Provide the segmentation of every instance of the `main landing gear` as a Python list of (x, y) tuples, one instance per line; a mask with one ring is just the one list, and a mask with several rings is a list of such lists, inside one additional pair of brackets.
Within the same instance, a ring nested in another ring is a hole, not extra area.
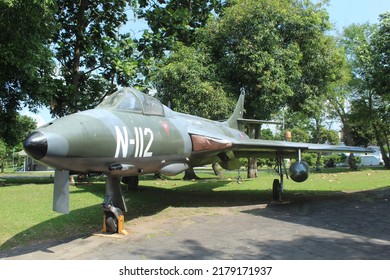
[(282, 202), (282, 197), (284, 182), (284, 175), (283, 171), (284, 171), (287, 179), (288, 179), (288, 175), (284, 160), (281, 153), (277, 153), (277, 164), (275, 168), (276, 172), (279, 174), (280, 180), (278, 179), (274, 179), (272, 189), (272, 196), (274, 201)]
[(127, 234), (124, 228), (124, 217), (123, 213), (127, 212), (126, 204), (123, 196), (120, 184), (120, 178), (112, 176), (107, 176), (106, 181), (105, 188), (106, 194), (102, 206), (104, 216), (103, 221), (103, 232), (112, 233)]

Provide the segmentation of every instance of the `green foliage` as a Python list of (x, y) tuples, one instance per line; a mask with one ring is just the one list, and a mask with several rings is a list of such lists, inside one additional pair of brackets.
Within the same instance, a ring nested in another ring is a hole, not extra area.
[(205, 54), (196, 50), (195, 48), (178, 45), (176, 49), (160, 68), (153, 80), (158, 91), (160, 100), (167, 104), (171, 104), (172, 109), (185, 113), (189, 113), (204, 117), (218, 120), (227, 117), (232, 110), (231, 102), (227, 99), (220, 83), (216, 82), (215, 76), (216, 70), (213, 65), (209, 63), (209, 57)]
[(196, 40), (196, 30), (205, 25), (211, 14), (217, 15), (221, 13), (223, 6), (226, 1), (222, 0), (162, 0), (156, 1), (138, 0), (139, 6), (137, 13), (140, 18), (146, 20), (149, 26), (150, 30), (145, 30), (141, 38), (137, 41), (138, 49), (142, 54), (139, 60), (139, 67), (144, 79), (140, 82), (148, 82), (156, 68), (156, 63), (165, 58), (168, 53), (175, 49), (176, 44), (180, 43), (186, 46), (191, 46)]
[(270, 169), (276, 166), (277, 162), (276, 164), (276, 159), (274, 158), (261, 158), (257, 159), (257, 165), (260, 167), (268, 167), (266, 168)]
[(307, 130), (306, 130), (299, 128), (293, 128), (291, 129), (287, 130), (291, 132), (292, 139), (291, 140), (295, 142), (305, 142), (305, 143), (309, 142), (310, 138), (310, 135)]
[(48, 46), (49, 38), (53, 29), (52, 26), (52, 10), (53, 6), (50, 1), (40, 1), (36, 0), (28, 1), (15, 0), (13, 1), (0, 1), (0, 117), (1, 121), (0, 130), (0, 137), (7, 145), (14, 145), (16, 141), (15, 128), (15, 124), (18, 120), (18, 115), (17, 111), (21, 109), (23, 105), (27, 105), (31, 108), (43, 103), (46, 97), (50, 91), (49, 88), (53, 66), (51, 58), (51, 52)]
[(307, 162), (310, 167), (314, 167), (316, 166), (317, 158), (317, 154), (313, 153), (303, 153), (302, 156), (302, 160), (306, 162)]
[(216, 15), (220, 13), (225, 1), (221, 0), (162, 0), (156, 1), (138, 0), (139, 8), (137, 13), (139, 17), (147, 21), (152, 33), (145, 31), (144, 35), (139, 41), (139, 47), (147, 57), (163, 58), (165, 51), (174, 49), (175, 44), (179, 42), (186, 46), (192, 45), (195, 41), (195, 34), (197, 29), (204, 26), (212, 13)]
[(269, 129), (262, 129), (260, 133), (261, 133), (260, 139), (267, 140), (274, 140), (274, 136), (272, 131)]
[(333, 155), (323, 156), (321, 158), (322, 164), (324, 165), (331, 159), (333, 160), (335, 164), (342, 163), (346, 163), (347, 159), (347, 156), (344, 154), (331, 154)]
[(390, 102), (387, 90), (388, 86), (389, 56), (390, 46), (387, 41), (390, 36), (390, 14), (386, 13), (381, 16), (381, 21), (379, 26), (366, 24), (362, 25), (351, 25), (344, 30), (343, 39), (343, 43), (346, 49), (353, 76), (351, 87), (354, 91), (351, 111), (348, 117), (349, 127), (349, 132), (354, 139), (354, 143), (364, 143), (375, 142), (380, 147), (386, 168), (390, 168), (390, 159), (386, 153), (386, 146), (389, 147), (390, 130), (389, 129)]
[[(339, 137), (337, 132), (333, 130), (326, 129), (322, 127), (320, 127), (319, 131), (319, 135), (316, 135), (316, 133), (318, 132), (314, 131), (313, 139), (316, 139), (318, 142), (316, 143), (322, 143), (320, 144), (328, 143), (334, 145), (340, 144), (339, 143)], [(311, 141), (314, 142), (313, 140)]]
[(381, 96), (388, 102), (390, 102), (390, 78), (389, 80), (390, 72), (390, 13), (389, 11), (380, 15), (380, 24), (377, 30), (373, 35), (372, 42), (373, 56), (373, 60), (375, 67), (373, 70), (373, 86), (375, 90), (376, 94)]
[(339, 56), (335, 57), (336, 52), (334, 42), (324, 34), (330, 27), (327, 14), (322, 2), (316, 4), (287, 0), (276, 1), (264, 0), (240, 0), (237, 4), (225, 9), (221, 17), (209, 22), (208, 27), (201, 31), (202, 40), (211, 54), (214, 63), (218, 66), (220, 78), (226, 89), (230, 93), (239, 94), (242, 87), (247, 92), (247, 114), (254, 118), (267, 119), (287, 103), (297, 111), (312, 95), (322, 95), (329, 84), (338, 79)]
[(2, 173), (4, 172), (6, 157), (7, 159), (7, 147), (5, 143), (0, 139), (0, 173)]
[(127, 22), (126, 7), (135, 4), (133, 0), (126, 1), (122, 0), (106, 1), (74, 0), (70, 1), (56, 0), (58, 9), (55, 14), (56, 32), (52, 40), (56, 59), (60, 64), (60, 72), (59, 80), (53, 82), (54, 92), (49, 101), (53, 114), (61, 116), (81, 110), (96, 106), (106, 94), (113, 92), (117, 85), (129, 85), (131, 79), (135, 77), (135, 71), (137, 64), (134, 58), (135, 45), (129, 34), (119, 34), (119, 28)]
[(5, 168), (7, 163), (12, 163), (15, 159), (14, 152), (22, 151), (22, 142), (29, 132), (36, 128), (36, 124), (34, 120), (27, 116), (17, 115), (16, 119), (13, 124), (9, 129), (7, 135), (7, 141), (0, 140), (0, 167)]

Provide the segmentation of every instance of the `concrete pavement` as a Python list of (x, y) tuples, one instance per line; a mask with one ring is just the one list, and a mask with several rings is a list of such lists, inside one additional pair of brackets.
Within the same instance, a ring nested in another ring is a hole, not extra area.
[(209, 259), (249, 259), (284, 260), (288, 259), (311, 260), (356, 259), (390, 259), (390, 187), (381, 190), (344, 194), (340, 193), (329, 196), (295, 197), (287, 204), (276, 203), (228, 207), (168, 208), (157, 214), (126, 222), (127, 236), (97, 234), (15, 249), (0, 253), (0, 259), (22, 260), (69, 259), (139, 259), (192, 259), (196, 260)]

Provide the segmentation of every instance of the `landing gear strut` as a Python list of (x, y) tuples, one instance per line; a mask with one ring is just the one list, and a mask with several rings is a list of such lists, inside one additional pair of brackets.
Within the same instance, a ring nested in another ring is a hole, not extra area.
[(105, 188), (106, 192), (104, 200), (102, 206), (104, 216), (103, 221), (103, 232), (115, 233), (126, 234), (126, 231), (124, 229), (124, 217), (123, 213), (128, 211), (125, 203), (120, 184), (120, 177), (107, 176), (106, 181)]
[(285, 171), (286, 177), (288, 180), (288, 175), (286, 171), (286, 167), (281, 153), (277, 153), (277, 164), (275, 168), (276, 172), (279, 174), (280, 180), (278, 179), (274, 179), (273, 183), (272, 192), (272, 196), (274, 201), (277, 201), (282, 202), (282, 196), (284, 184), (284, 175), (283, 171)]

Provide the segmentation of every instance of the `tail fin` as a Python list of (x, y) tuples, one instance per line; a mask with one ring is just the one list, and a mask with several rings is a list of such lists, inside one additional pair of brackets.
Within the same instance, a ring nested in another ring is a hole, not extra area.
[(237, 120), (243, 118), (244, 108), (244, 103), (245, 95), (246, 94), (242, 93), (239, 98), (234, 111), (233, 113), (228, 120), (224, 122), (224, 124), (232, 128), (238, 129), (238, 124)]

